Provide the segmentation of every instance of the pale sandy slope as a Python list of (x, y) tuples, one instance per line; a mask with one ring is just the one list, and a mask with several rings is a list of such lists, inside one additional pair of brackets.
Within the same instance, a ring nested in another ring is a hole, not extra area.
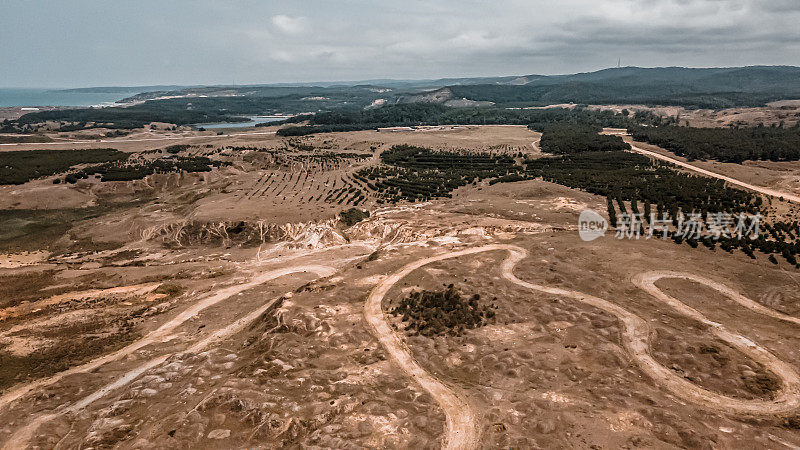
[[(16, 401), (32, 391), (51, 385), (69, 375), (89, 372), (109, 362), (117, 360), (153, 343), (169, 340), (176, 328), (205, 309), (246, 290), (286, 275), (297, 273), (313, 273), (321, 277), (331, 276), (336, 271), (332, 267), (315, 265), (304, 265), (274, 270), (257, 275), (251, 281), (219, 290), (213, 294), (200, 300), (154, 331), (143, 338), (117, 351), (44, 379), (17, 387), (0, 397), (0, 408)], [(149, 370), (165, 362), (174, 353), (168, 353), (155, 356), (125, 373), (112, 382), (92, 392), (73, 404), (67, 404), (58, 409), (30, 418), (25, 426), (17, 430), (3, 446), (3, 450), (25, 448), (36, 430), (44, 424), (61, 415), (79, 411), (107, 394), (128, 384)], [(279, 299), (273, 299), (240, 319), (218, 330), (208, 337), (192, 345), (185, 353), (198, 353), (214, 342), (238, 332), (270, 308)]]

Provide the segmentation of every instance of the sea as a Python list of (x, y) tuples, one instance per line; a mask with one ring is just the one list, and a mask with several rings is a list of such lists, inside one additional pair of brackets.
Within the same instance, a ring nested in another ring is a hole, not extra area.
[(78, 107), (97, 106), (109, 106), (120, 100), (139, 93), (138, 91), (122, 92), (91, 92), (71, 91), (52, 89), (28, 89), (0, 88), (0, 107), (25, 107), (48, 106), (74, 106)]
[[(0, 107), (31, 107), (54, 106), (80, 107), (97, 106), (112, 106), (118, 101), (141, 92), (136, 90), (130, 91), (106, 92), (92, 92), (49, 89), (22, 89), (0, 88)], [(285, 120), (287, 116), (251, 116), (249, 122), (233, 123), (224, 122), (218, 123), (194, 124), (193, 126), (209, 129), (252, 127), (260, 123), (273, 122)]]

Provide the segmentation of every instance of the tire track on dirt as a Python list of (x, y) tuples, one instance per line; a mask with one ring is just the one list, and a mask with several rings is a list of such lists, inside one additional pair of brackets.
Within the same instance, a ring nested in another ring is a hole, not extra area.
[[(0, 397), (0, 409), (13, 403), (32, 391), (54, 384), (68, 376), (89, 372), (109, 362), (117, 360), (153, 343), (167, 341), (173, 337), (172, 331), (203, 310), (239, 293), (283, 276), (296, 273), (312, 272), (321, 277), (329, 276), (336, 271), (332, 267), (315, 265), (302, 265), (269, 271), (256, 276), (251, 281), (222, 289), (192, 305), (163, 325), (143, 338), (117, 351), (46, 378), (29, 383), (10, 390)], [(79, 410), (113, 390), (128, 384), (144, 372), (162, 363), (175, 353), (167, 353), (153, 358), (127, 373), (114, 382), (87, 396), (74, 405), (65, 407), (60, 411), (44, 415), (30, 421), (23, 429), (18, 430), (2, 449), (21, 448), (40, 425), (62, 414)], [(187, 351), (191, 352), (232, 334), (268, 309), (275, 300), (242, 318), (197, 343)]]
[(427, 258), (410, 263), (384, 280), (373, 289), (365, 303), (365, 318), (375, 336), (402, 370), (413, 379), (439, 403), (446, 416), (445, 433), (443, 449), (470, 449), (478, 447), (481, 432), (477, 424), (478, 414), (466, 393), (457, 388), (449, 386), (423, 369), (414, 359), (410, 350), (390, 325), (381, 307), (382, 300), (391, 288), (403, 278), (415, 270), (433, 262), (494, 250), (503, 250), (506, 246), (498, 245), (486, 246), (448, 253)]
[[(768, 416), (793, 412), (800, 407), (800, 379), (793, 368), (747, 338), (730, 332), (678, 300), (664, 294), (652, 284), (661, 277), (678, 275), (666, 272), (646, 274), (634, 280), (635, 284), (681, 314), (709, 325), (715, 335), (763, 365), (781, 378), (782, 385), (774, 400), (748, 400), (732, 398), (706, 390), (679, 376), (656, 361), (649, 354), (650, 325), (645, 320), (621, 307), (604, 299), (575, 291), (529, 283), (518, 278), (512, 273), (515, 266), (528, 255), (527, 251), (517, 246), (501, 244), (493, 244), (485, 246), (447, 253), (422, 259), (408, 264), (390, 276), (373, 289), (365, 303), (365, 318), (375, 336), (400, 368), (437, 401), (446, 415), (443, 445), (444, 449), (470, 449), (479, 447), (481, 433), (480, 416), (466, 393), (457, 387), (448, 385), (422, 368), (414, 359), (410, 350), (391, 326), (381, 306), (382, 300), (395, 284), (415, 270), (431, 263), (478, 253), (503, 250), (509, 253), (501, 267), (503, 277), (515, 284), (539, 292), (571, 298), (613, 314), (623, 324), (622, 341), (624, 347), (643, 372), (655, 382), (676, 396), (717, 412), (756, 416)], [(699, 277), (683, 274), (677, 276), (686, 277), (718, 290), (749, 309), (768, 316), (800, 324), (800, 319), (782, 314), (765, 307), (718, 283)]]
[[(664, 294), (654, 286), (651, 290), (644, 284), (635, 284), (662, 302), (666, 303), (680, 314), (701, 322), (709, 326), (714, 335), (761, 364), (781, 378), (782, 382), (781, 388), (773, 400), (747, 399), (738, 399), (718, 394), (703, 388), (681, 377), (652, 358), (649, 353), (650, 326), (645, 320), (617, 305), (601, 298), (574, 291), (537, 285), (520, 280), (511, 272), (517, 262), (527, 256), (523, 249), (511, 250), (511, 255), (503, 264), (503, 276), (510, 281), (530, 289), (571, 298), (614, 314), (622, 323), (624, 327), (622, 335), (623, 345), (645, 374), (676, 396), (721, 413), (754, 416), (766, 416), (790, 413), (800, 408), (800, 378), (794, 369), (748, 338), (728, 331), (720, 324), (710, 321), (700, 313), (681, 302)], [(699, 277), (695, 277), (701, 284), (710, 281)], [(717, 283), (711, 283), (709, 287), (716, 288)], [(734, 292), (727, 287), (723, 292)], [(752, 307), (755, 312), (762, 312), (762, 310)], [(746, 299), (749, 303), (756, 304), (750, 300)]]

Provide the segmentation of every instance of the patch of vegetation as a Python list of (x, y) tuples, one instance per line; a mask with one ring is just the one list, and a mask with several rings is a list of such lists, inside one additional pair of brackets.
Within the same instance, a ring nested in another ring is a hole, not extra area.
[(632, 202), (647, 203), (656, 206), (655, 211), (661, 218), (661, 212), (665, 211), (677, 213), (679, 209), (685, 212), (698, 211), (703, 213), (724, 211), (732, 213), (741, 212), (753, 214), (762, 209), (762, 198), (748, 191), (728, 187), (724, 181), (706, 177), (691, 175), (674, 170), (671, 165), (652, 160), (645, 156), (622, 151), (588, 152), (574, 153), (552, 158), (541, 158), (524, 161), (526, 178), (539, 178), (613, 199), (619, 202)]
[(548, 153), (559, 154), (567, 154), (587, 151), (592, 152), (630, 150), (630, 145), (624, 142), (620, 136), (600, 135), (601, 128), (588, 125), (574, 124), (549, 124), (543, 127), (543, 133), (540, 143), (541, 150)]
[[(66, 251), (97, 251), (119, 247), (123, 244), (119, 242), (93, 242), (67, 235), (68, 231), (81, 222), (125, 209), (138, 207), (150, 200), (145, 198), (129, 201), (121, 201), (109, 202), (106, 196), (98, 196), (97, 205), (83, 208), (51, 209), (10, 209), (0, 210), (0, 252), (12, 252), (46, 250), (52, 251), (56, 254)], [(70, 238), (67, 240), (60, 239), (65, 236)]]
[(0, 152), (0, 184), (22, 184), (33, 179), (49, 176), (67, 171), (72, 167), (81, 164), (90, 164), (120, 162), (128, 159), (128, 154), (114, 149), (51, 150), (18, 151)]
[(32, 143), (51, 142), (52, 139), (44, 135), (25, 135), (21, 136), (0, 136), (0, 144), (15, 143)]
[(795, 161), (800, 159), (800, 128), (765, 127), (745, 128), (698, 128), (667, 126), (665, 127), (634, 127), (630, 129), (634, 139), (659, 146), (690, 160), (698, 160), (712, 159), (725, 162), (740, 163), (750, 160)]
[(386, 106), (379, 108), (358, 111), (350, 110), (341, 110), (318, 113), (313, 115), (300, 115), (286, 121), (288, 123), (308, 122), (308, 125), (282, 128), (277, 134), (285, 136), (300, 136), (315, 133), (326, 132), (368, 130), (385, 127), (431, 125), (486, 125), (499, 124), (530, 125), (534, 129), (540, 130), (544, 125), (552, 123), (583, 124), (601, 127), (626, 127), (642, 124), (660, 123), (660, 118), (648, 112), (642, 112), (632, 115), (584, 108), (512, 109), (484, 107), (458, 108), (450, 108), (439, 104), (415, 103)]
[(347, 227), (353, 226), (357, 223), (370, 217), (370, 213), (366, 210), (362, 210), (354, 207), (346, 210), (340, 213), (340, 221)]
[(184, 144), (179, 144), (177, 145), (172, 145), (165, 148), (164, 151), (169, 154), (177, 154), (188, 149), (191, 146)]
[[(141, 179), (156, 173), (186, 172), (190, 173), (211, 171), (213, 167), (218, 167), (230, 164), (229, 162), (216, 161), (204, 156), (173, 156), (173, 157), (150, 160), (142, 158), (132, 158), (126, 161), (112, 162), (90, 166), (75, 172), (66, 175), (64, 179), (65, 183), (75, 183), (80, 179), (85, 179), (93, 175), (99, 175), (102, 182), (113, 181), (129, 181)], [(176, 148), (168, 148), (168, 152), (172, 149), (173, 153)]]
[(91, 208), (83, 209), (45, 210), (0, 210), (0, 251), (7, 252), (32, 251), (47, 249), (52, 250), (56, 243), (76, 222), (99, 215), (98, 210)]
[(427, 148), (404, 145), (397, 145), (382, 153), (381, 158), (386, 166), (363, 169), (356, 174), (356, 179), (365, 183), (368, 190), (375, 191), (380, 203), (388, 202), (395, 203), (400, 200), (417, 201), (425, 201), (432, 198), (451, 197), (451, 192), (459, 187), (485, 179), (503, 176), (515, 170), (515, 162), (512, 156), (494, 156), (488, 153), (446, 152), (435, 151)]
[(150, 308), (144, 307), (121, 317), (110, 320), (82, 322), (71, 329), (67, 327), (43, 333), (45, 337), (53, 340), (57, 344), (38, 349), (28, 355), (19, 356), (0, 350), (0, 392), (16, 384), (46, 377), (78, 365), (95, 357), (121, 348), (140, 337), (140, 333), (136, 331), (137, 318)]
[[(143, 102), (144, 103), (123, 108), (87, 108), (44, 111), (26, 114), (15, 121), (17, 126), (21, 127), (53, 121), (62, 123), (58, 131), (66, 132), (97, 128), (122, 129), (131, 129), (144, 127), (154, 122), (182, 125), (197, 123), (224, 122), (247, 122), (248, 118), (236, 116), (223, 108), (213, 108), (193, 109), (193, 102), (200, 103), (208, 103), (200, 99), (192, 99), (191, 101), (177, 102), (168, 100)], [(222, 101), (213, 103), (226, 103)]]
[(4, 276), (0, 276), (0, 308), (6, 308), (15, 306), (24, 301), (31, 302), (39, 300), (50, 294), (45, 294), (42, 290), (52, 285), (54, 281), (55, 272), (50, 270), (44, 271), (25, 272), (17, 274)]
[(484, 326), (492, 322), (495, 318), (497, 306), (480, 304), (480, 294), (475, 294), (468, 298), (463, 297), (455, 285), (451, 284), (441, 291), (432, 291), (424, 290), (420, 292), (414, 291), (400, 301), (399, 305), (391, 309), (390, 313), (395, 317), (401, 316), (401, 322), (406, 323), (405, 331), (413, 335), (417, 334), (429, 337), (440, 335), (461, 335), (466, 330)]

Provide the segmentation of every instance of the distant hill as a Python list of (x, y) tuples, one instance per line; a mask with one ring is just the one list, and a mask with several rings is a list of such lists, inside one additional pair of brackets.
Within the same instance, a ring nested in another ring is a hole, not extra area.
[(716, 108), (739, 106), (758, 106), (774, 100), (800, 98), (800, 68), (785, 66), (751, 66), (753, 67), (697, 69), (676, 67), (654, 68), (627, 67), (602, 70), (595, 72), (555, 76), (528, 76), (532, 81), (514, 84), (503, 81), (487, 84), (465, 84), (450, 87), (453, 95), (476, 101), (490, 101), (500, 105), (541, 105), (570, 102), (588, 104), (634, 103)]
[[(152, 122), (162, 122), (178, 124), (206, 123), (216, 121), (245, 121), (243, 117), (262, 114), (298, 114), (336, 111), (350, 113), (413, 104), (476, 109), (482, 124), (488, 108), (496, 112), (509, 112), (507, 108), (532, 107), (569, 103), (578, 104), (629, 104), (662, 105), (717, 109), (741, 106), (761, 106), (776, 100), (800, 99), (800, 68), (787, 66), (750, 66), (752, 67), (698, 69), (677, 67), (650, 68), (628, 67), (608, 69), (593, 72), (553, 76), (535, 75), (407, 81), (401, 80), (376, 80), (372, 82), (306, 84), (294, 85), (200, 86), (172, 89), (159, 89), (140, 93), (123, 100), (125, 108), (79, 109), (34, 112), (25, 115), (6, 127), (11, 133), (26, 126), (47, 121), (69, 122), (66, 129), (97, 126), (116, 128), (137, 128)], [(126, 88), (86, 88), (96, 92), (101, 89), (130, 89)], [(410, 121), (401, 117), (396, 121), (403, 123)], [(401, 107), (400, 113), (409, 112)]]
[[(347, 93), (356, 98), (365, 93), (384, 93), (388, 104), (418, 101), (425, 102), (438, 101), (442, 103), (456, 101), (472, 105), (531, 106), (564, 103), (596, 104), (631, 103), (717, 108), (740, 106), (758, 106), (774, 100), (800, 98), (800, 68), (791, 66), (750, 66), (729, 68), (695, 68), (673, 67), (648, 68), (628, 67), (606, 69), (593, 72), (562, 75), (536, 75), (464, 78), (445, 78), (433, 80), (370, 80), (366, 81), (230, 86), (200, 86), (172, 89), (155, 89), (138, 94), (123, 101), (146, 100), (168, 96), (221, 96), (274, 97), (298, 95), (325, 96), (326, 92)], [(447, 95), (440, 95), (443, 88), (447, 88)]]

